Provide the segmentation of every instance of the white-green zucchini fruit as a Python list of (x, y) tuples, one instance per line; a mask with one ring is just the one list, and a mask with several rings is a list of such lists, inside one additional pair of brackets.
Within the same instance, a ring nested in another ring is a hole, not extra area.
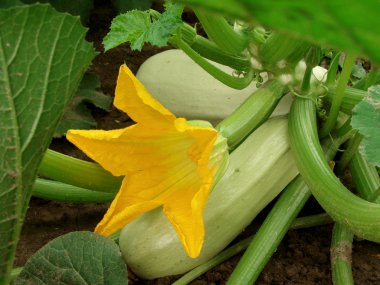
[[(252, 82), (248, 87), (242, 90), (237, 90), (229, 87), (218, 81), (205, 71), (181, 50), (167, 50), (151, 57), (143, 63), (136, 74), (137, 78), (141, 81), (150, 93), (155, 98), (178, 117), (183, 117), (188, 119), (205, 120), (210, 122), (215, 125), (230, 114), (234, 110), (250, 95), (257, 89), (256, 82)], [(226, 72), (232, 74), (233, 70), (231, 68), (216, 63), (214, 64)]]
[(298, 173), (290, 148), (288, 136), (287, 119), (283, 117), (270, 119), (249, 136), (230, 156), (230, 162), (224, 175), (212, 190), (204, 210), (205, 240), (200, 256), (194, 260), (187, 256), (174, 230), (163, 214), (161, 207), (141, 216), (123, 229), (120, 236), (119, 243), (123, 256), (129, 267), (141, 278), (152, 279), (159, 277), (184, 273), (210, 259), (222, 250), (238, 235), (248, 226), (255, 217), (269, 202), (273, 200)]

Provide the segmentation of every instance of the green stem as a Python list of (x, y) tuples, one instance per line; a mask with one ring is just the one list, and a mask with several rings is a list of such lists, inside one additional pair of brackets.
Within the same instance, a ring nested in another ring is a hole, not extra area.
[(217, 125), (216, 129), (227, 139), (229, 147), (231, 150), (236, 148), (245, 138), (265, 121), (266, 121), (278, 103), (283, 94), (284, 86), (276, 80), (274, 80), (267, 83), (252, 94), (231, 114), (225, 119)]
[(241, 55), (231, 55), (225, 52), (221, 49), (213, 42), (200, 36), (196, 36), (193, 41), (189, 44), (192, 49), (201, 55), (201, 56), (213, 61), (230, 67), (238, 71), (242, 72), (246, 72), (250, 70), (251, 64), (249, 58)]
[[(195, 279), (208, 271), (214, 267), (229, 259), (235, 255), (245, 250), (251, 242), (254, 237), (254, 235), (243, 240), (238, 242), (220, 253), (218, 255), (199, 266), (190, 271), (174, 282), (172, 285), (184, 285), (188, 284)], [(308, 228), (311, 227), (320, 226), (332, 222), (328, 219), (327, 219), (325, 214), (321, 215), (309, 216), (295, 219), (293, 223), (290, 227), (290, 229)], [(307, 223), (310, 222), (310, 224)]]
[(344, 95), (344, 91), (350, 78), (352, 67), (355, 62), (356, 57), (351, 54), (347, 54), (343, 67), (342, 72), (339, 79), (335, 95), (332, 100), (332, 103), (327, 120), (322, 127), (319, 133), (321, 138), (328, 136), (330, 132), (331, 132), (335, 125)]
[(326, 224), (333, 223), (333, 219), (327, 214), (325, 213), (321, 213), (323, 214), (319, 214), (311, 216), (300, 217), (294, 220), (294, 221), (291, 227), (293, 229), (301, 229)]
[[(219, 47), (213, 42), (201, 36), (197, 35), (195, 29), (191, 26), (185, 23), (182, 24), (179, 34), (182, 40), (203, 57), (213, 61), (230, 67), (240, 72), (247, 71), (251, 68), (250, 60), (248, 56), (241, 55), (232, 55), (223, 50)], [(175, 36), (168, 41), (175, 46), (176, 38)]]
[(228, 53), (233, 55), (240, 54), (247, 47), (248, 43), (248, 38), (243, 34), (234, 30), (232, 26), (228, 23), (226, 19), (222, 16), (204, 11), (204, 10), (195, 8), (194, 11), (198, 19), (202, 25), (208, 36), (213, 42), (223, 50)]
[(114, 197), (116, 193), (108, 193), (90, 190), (55, 181), (40, 179), (36, 179), (33, 189), (32, 195), (41, 198), (49, 200), (68, 202), (81, 203), (102, 203), (111, 201)]
[(307, 94), (307, 93), (310, 89), (310, 83), (312, 72), (313, 67), (309, 66), (307, 66), (305, 71), (301, 87), (301, 93), (303, 94)]
[(301, 176), (297, 176), (286, 188), (258, 231), (233, 272), (226, 284), (237, 284), (242, 285), (254, 284), (266, 264), (288, 230), (290, 225), (304, 205), (310, 196), (310, 192), (306, 184), (303, 180)]
[[(243, 285), (254, 284), (263, 269), (287, 232), (291, 224), (309, 198), (311, 194), (303, 178), (299, 175), (288, 185), (268, 215), (241, 259), (226, 284), (239, 284)], [(339, 145), (347, 138), (343, 137), (332, 142), (328, 138), (325, 142), (326, 160), (331, 160), (335, 155)]]
[(330, 63), (329, 69), (327, 75), (326, 82), (326, 86), (331, 86), (335, 84), (336, 77), (339, 64), (339, 60), (341, 55), (341, 53), (339, 52), (335, 54), (335, 55)]
[(347, 133), (351, 131), (352, 131), (351, 120), (350, 116), (342, 125), (335, 130), (336, 137), (337, 136), (342, 136)]
[(352, 247), (353, 235), (351, 231), (347, 229), (347, 227), (341, 224), (337, 223), (333, 229), (331, 247), (330, 252), (331, 256), (330, 257), (332, 269), (332, 279), (334, 285), (354, 285), (351, 262), (352, 256)]
[(341, 158), (337, 166), (336, 173), (337, 171), (338, 175), (342, 175), (344, 170), (345, 170), (351, 160), (357, 151), (360, 144), (362, 140), (362, 135), (356, 131), (353, 136), (349, 141), (348, 145)]
[[(348, 88), (345, 88), (344, 95), (341, 106), (341, 111), (351, 115), (353, 107), (358, 103), (368, 94), (367, 91), (365, 91), (358, 89), (350, 87), (346, 87)], [(332, 101), (337, 88), (334, 86), (330, 86), (327, 95), (324, 99), (331, 104)]]
[(172, 38), (171, 42), (181, 49), (195, 62), (199, 65), (206, 71), (215, 78), (223, 83), (228, 86), (235, 89), (244, 89), (250, 84), (253, 79), (253, 71), (251, 70), (246, 74), (242, 77), (235, 77), (224, 72), (208, 61), (199, 54), (194, 50), (185, 42), (179, 38)]
[(349, 165), (354, 183), (355, 183), (357, 192), (365, 199), (380, 204), (380, 198), (376, 196), (379, 188), (380, 188), (380, 179), (376, 169), (373, 165), (369, 164), (359, 152), (356, 152), (350, 161)]
[(309, 99), (297, 97), (293, 103), (289, 117), (289, 133), (291, 146), (299, 171), (309, 186), (311, 191), (320, 204), (335, 221), (344, 224), (358, 236), (376, 242), (380, 242), (380, 205), (368, 202), (356, 196), (345, 187), (335, 175), (332, 171), (324, 156), (319, 140), (317, 132), (316, 109), (314, 101)]
[(68, 184), (74, 185), (79, 187), (104, 192), (114, 193), (119, 189), (122, 178), (113, 176), (97, 164), (74, 158), (48, 149), (39, 167), (39, 175)]

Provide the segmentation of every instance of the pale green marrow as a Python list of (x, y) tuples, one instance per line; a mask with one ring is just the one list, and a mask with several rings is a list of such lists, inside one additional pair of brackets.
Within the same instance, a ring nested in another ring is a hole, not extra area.
[(199, 258), (193, 259), (187, 256), (174, 230), (163, 214), (161, 208), (145, 214), (124, 228), (121, 233), (119, 243), (123, 255), (128, 265), (138, 276), (148, 279), (184, 273), (211, 258), (224, 248), (249, 225), (258, 213), (281, 192), (281, 191), (298, 173), (290, 148), (288, 136), (287, 119), (283, 117), (270, 119), (249, 136), (230, 156), (230, 162), (224, 175), (212, 191), (204, 211), (204, 221), (206, 232), (205, 241)]
[[(214, 78), (200, 67), (181, 50), (168, 50), (151, 57), (141, 65), (136, 75), (137, 77), (154, 97), (177, 116), (189, 119), (206, 120), (210, 122), (214, 125), (229, 115), (235, 109), (251, 94), (257, 89), (256, 82), (252, 82), (248, 87), (242, 90), (237, 90), (229, 87)], [(233, 73), (233, 70), (229, 67), (214, 63), (217, 66), (226, 72)]]

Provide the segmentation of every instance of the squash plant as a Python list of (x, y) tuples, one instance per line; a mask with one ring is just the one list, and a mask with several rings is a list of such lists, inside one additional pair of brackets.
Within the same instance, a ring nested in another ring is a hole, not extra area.
[[(338, 0), (308, 3), (297, 1), (282, 3), (237, 0), (221, 1), (184, 0), (195, 12), (208, 37), (198, 36), (196, 28), (182, 22), (183, 4), (167, 2), (164, 12), (133, 10), (115, 17), (104, 43), (106, 51), (126, 42), (139, 51), (146, 42), (157, 46), (174, 45), (211, 76), (203, 85), (219, 83), (223, 94), (230, 96), (248, 96), (238, 108), (232, 107), (215, 127), (204, 121), (189, 121), (179, 116), (181, 106), (194, 104), (197, 113), (195, 119), (206, 119), (216, 114), (213, 105), (223, 104), (210, 95), (208, 89), (196, 84), (201, 71), (178, 81), (171, 72), (165, 94), (175, 102), (170, 111), (157, 100), (162, 94), (156, 91), (162, 82), (151, 80), (161, 68), (152, 68), (152, 74), (140, 72), (141, 83), (125, 65), (120, 68), (114, 105), (129, 115), (137, 124), (121, 130), (69, 130), (67, 138), (100, 164), (86, 162), (50, 151), (44, 153), (70, 96), (74, 92), (94, 54), (90, 45), (83, 40), (85, 30), (69, 15), (57, 13), (48, 6), (36, 5), (0, 10), (0, 71), (1, 135), (0, 225), (2, 250), (0, 254), (0, 284), (7, 284), (17, 275), (16, 284), (88, 283), (93, 284), (127, 284), (126, 267), (117, 248), (108, 238), (90, 233), (71, 233), (51, 242), (33, 256), (22, 270), (11, 270), (15, 247), (31, 193), (44, 198), (79, 202), (108, 201), (115, 196), (107, 213), (95, 229), (96, 233), (117, 240), (126, 263), (141, 277), (150, 279), (166, 275), (181, 274), (199, 266), (175, 282), (184, 285), (204, 270), (237, 252), (248, 248), (227, 284), (252, 284), (312, 193), (336, 224), (332, 246), (332, 263), (334, 284), (348, 284), (353, 281), (348, 257), (340, 255), (339, 246), (350, 244), (353, 235), (380, 243), (379, 166), (379, 61), (376, 3), (353, 3), (349, 9), (342, 9), (343, 1)], [(221, 252), (281, 190), (284, 190), (254, 238)], [(367, 56), (372, 62), (372, 69), (361, 80), (349, 81), (356, 56)], [(288, 120), (284, 117), (268, 119), (286, 93), (294, 97)], [(337, 178), (349, 166), (358, 194), (352, 192)], [(317, 67), (323, 56), (332, 58), (327, 74)], [(344, 151), (333, 170), (331, 165), (338, 147), (345, 142)], [(35, 179), (37, 172), (53, 181)], [(196, 83), (190, 94), (186, 80)], [(188, 62), (180, 72), (192, 67)], [(341, 72), (336, 71), (343, 60)]]

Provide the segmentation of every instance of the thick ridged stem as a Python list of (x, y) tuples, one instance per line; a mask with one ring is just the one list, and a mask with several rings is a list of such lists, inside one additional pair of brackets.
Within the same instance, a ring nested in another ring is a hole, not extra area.
[(333, 229), (331, 246), (330, 251), (330, 256), (332, 271), (332, 279), (334, 285), (353, 285), (354, 283), (352, 272), (352, 265), (351, 267), (352, 259), (352, 247), (353, 235), (351, 231), (345, 226), (341, 224), (336, 223)]
[(283, 94), (284, 87), (279, 81), (274, 80), (269, 82), (264, 86), (263, 86), (250, 95), (236, 110), (225, 119), (217, 125), (216, 129), (226, 138), (230, 149), (235, 149), (242, 141), (268, 118), (278, 103)]
[[(349, 87), (346, 87), (341, 105), (341, 111), (342, 111), (348, 114), (351, 114), (353, 107), (358, 103), (367, 95), (367, 91), (362, 90)], [(323, 98), (325, 99), (330, 105), (336, 93), (336, 87), (334, 86), (330, 86), (327, 95), (327, 96)]]
[(97, 164), (85, 161), (50, 150), (47, 150), (38, 170), (39, 175), (45, 177), (68, 184), (83, 188), (97, 191), (115, 193), (120, 187), (122, 178), (113, 176)]
[(314, 100), (297, 97), (292, 107), (289, 117), (289, 131), (291, 147), (299, 170), (309, 187), (314, 196), (319, 203), (334, 220), (347, 226), (356, 235), (363, 238), (377, 242), (380, 242), (380, 205), (368, 202), (356, 196), (345, 187), (335, 175), (326, 161), (318, 139), (316, 116), (316, 108)]

